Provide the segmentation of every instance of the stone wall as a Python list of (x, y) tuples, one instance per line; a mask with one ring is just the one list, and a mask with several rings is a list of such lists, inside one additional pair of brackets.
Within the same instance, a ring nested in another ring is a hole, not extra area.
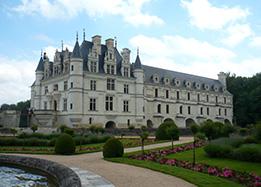
[(11, 155), (1, 155), (0, 158), (0, 165), (3, 164), (8, 164), (15, 165), (41, 171), (53, 177), (56, 181), (60, 187), (81, 187), (81, 183), (80, 179), (76, 173), (71, 169), (67, 167), (57, 163), (50, 161), (42, 159), (27, 157)]
[(13, 110), (6, 110), (8, 111), (4, 111), (0, 112), (0, 125), (3, 125), (1, 126), (11, 128), (15, 127), (19, 127), (20, 117), (20, 112)]

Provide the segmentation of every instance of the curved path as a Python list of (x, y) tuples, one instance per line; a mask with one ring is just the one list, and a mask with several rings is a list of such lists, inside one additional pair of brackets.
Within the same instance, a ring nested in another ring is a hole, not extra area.
[[(102, 159), (102, 152), (96, 152), (98, 153), (93, 153), (77, 155), (68, 156), (48, 155), (33, 155), (23, 154), (24, 156), (28, 156), (40, 158), (49, 160), (57, 162), (65, 165), (72, 168), (78, 168), (90, 171), (101, 176), (110, 181), (117, 187), (166, 187), (173, 186), (171, 187), (195, 186), (179, 178), (169, 175), (147, 169), (128, 165), (110, 162), (106, 161)], [(145, 149), (149, 149), (154, 148), (165, 146), (169, 146), (170, 142), (165, 143), (156, 144), (145, 146)], [(192, 141), (192, 137), (180, 137), (179, 141), (173, 142), (176, 144), (186, 143)], [(125, 152), (130, 152), (140, 150), (140, 147), (131, 148), (125, 149)]]

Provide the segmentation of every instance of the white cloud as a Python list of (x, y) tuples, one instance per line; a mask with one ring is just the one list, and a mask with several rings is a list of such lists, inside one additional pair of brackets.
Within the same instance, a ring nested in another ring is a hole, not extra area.
[(15, 103), (19, 101), (30, 99), (30, 88), (29, 88), (32, 84), (35, 78), (34, 75), (35, 70), (38, 62), (33, 62), (25, 60), (18, 59), (14, 59), (3, 56), (0, 56), (0, 88), (1, 86), (0, 93), (1, 97), (0, 98), (0, 105), (4, 103)]
[(229, 46), (229, 47), (233, 47), (237, 45), (247, 38), (248, 37), (250, 37), (253, 33), (249, 25), (247, 24), (234, 24), (236, 25), (229, 26), (227, 29), (228, 36), (226, 38), (222, 39), (222, 43)]
[[(181, 36), (163, 36), (159, 38), (154, 37), (150, 37), (142, 35), (132, 37), (129, 42), (134, 49), (139, 45), (140, 51), (140, 57), (143, 64), (156, 67), (198, 75), (212, 78), (217, 79), (217, 74), (221, 71), (235, 73), (242, 76), (251, 76), (256, 73), (261, 69), (261, 58), (246, 59), (238, 61), (235, 53), (230, 50), (212, 45), (209, 43), (200, 41), (193, 38), (185, 38)], [(132, 59), (135, 59), (136, 54), (132, 54)]]
[[(47, 46), (43, 48), (43, 52), (47, 52), (46, 53), (50, 61), (53, 61), (55, 53), (57, 49), (58, 48), (53, 46), (49, 45), (51, 46)], [(64, 51), (67, 47), (69, 51), (73, 51), (73, 46), (69, 44), (64, 44)], [(61, 49), (58, 49), (58, 51), (61, 51)]]
[(22, 0), (21, 4), (13, 8), (16, 12), (31, 15), (36, 14), (40, 14), (46, 18), (55, 19), (69, 19), (74, 17), (78, 15), (83, 12), (84, 13), (91, 17), (99, 17), (109, 15), (122, 16), (126, 22), (135, 26), (143, 25), (148, 26), (154, 24), (162, 25), (164, 22), (162, 19), (154, 15), (150, 15), (142, 12), (142, 8), (144, 4), (150, 2), (150, 0), (97, 0), (76, 0), (78, 1), (70, 0), (55, 0), (51, 1), (47, 0)]
[(247, 9), (243, 9), (237, 6), (233, 7), (216, 7), (211, 4), (210, 4), (208, 0), (195, 0), (189, 1), (185, 0), (181, 0), (181, 6), (187, 10), (189, 14), (190, 18), (190, 23), (195, 26), (201, 29), (207, 29), (212, 30), (221, 29), (228, 24), (237, 22), (245, 18), (249, 15), (249, 11)]
[(33, 39), (40, 41), (46, 42), (46, 43), (50, 44), (54, 43), (54, 40), (52, 39), (48, 36), (44, 34), (38, 34), (34, 36), (33, 35)]
[(250, 46), (255, 47), (261, 47), (261, 36), (255, 36), (251, 39)]

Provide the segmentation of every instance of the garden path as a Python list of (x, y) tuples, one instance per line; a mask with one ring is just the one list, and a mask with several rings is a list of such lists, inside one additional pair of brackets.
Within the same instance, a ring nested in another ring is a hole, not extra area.
[[(158, 172), (143, 168), (123, 164), (115, 163), (103, 160), (102, 156), (102, 152), (95, 152), (97, 153), (92, 153), (77, 155), (68, 156), (52, 155), (36, 155), (20, 154), (18, 155), (28, 156), (45, 159), (57, 162), (65, 165), (72, 168), (78, 168), (90, 171), (107, 179), (117, 187), (181, 187), (194, 186), (194, 185), (179, 178)], [(150, 145), (145, 146), (145, 149), (149, 149), (167, 146), (169, 146), (171, 142), (167, 142), (163, 143)], [(175, 141), (174, 144), (180, 144), (189, 142), (193, 141), (193, 137), (180, 137), (180, 141)], [(140, 147), (136, 147), (134, 148), (128, 148), (123, 151), (127, 152), (131, 152), (140, 150)]]

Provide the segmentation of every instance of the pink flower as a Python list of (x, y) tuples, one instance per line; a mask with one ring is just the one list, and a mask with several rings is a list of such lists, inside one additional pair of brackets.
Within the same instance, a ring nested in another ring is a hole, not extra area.
[(233, 174), (232, 170), (225, 168), (223, 170), (223, 176), (227, 178), (234, 176), (233, 175)]
[(165, 164), (170, 165), (176, 165), (176, 160), (174, 159), (170, 159), (166, 161)]
[(213, 175), (217, 175), (218, 173), (217, 169), (213, 167), (209, 167), (208, 170), (208, 174)]

